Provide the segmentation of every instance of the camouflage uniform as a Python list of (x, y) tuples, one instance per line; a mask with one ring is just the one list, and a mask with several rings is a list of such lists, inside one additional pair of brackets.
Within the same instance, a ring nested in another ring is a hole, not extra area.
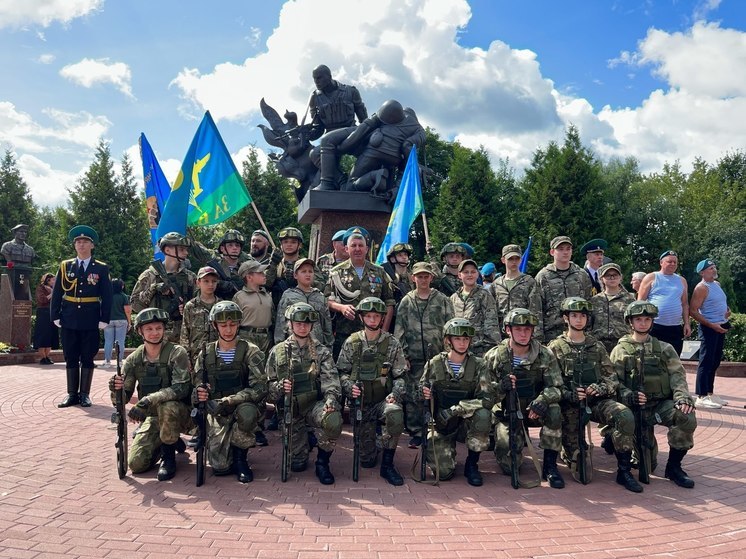
[[(381, 331), (378, 340), (366, 341), (364, 331), (358, 331), (349, 336), (343, 345), (337, 364), (342, 389), (349, 402), (353, 402), (352, 387), (357, 381), (362, 384), (363, 393), (362, 397), (363, 411), (360, 438), (360, 459), (363, 464), (374, 465), (379, 449), (396, 449), (399, 437), (404, 429), (404, 419), (402, 405), (406, 391), (405, 373), (406, 362), (398, 340), (387, 332)], [(392, 403), (386, 401), (387, 396), (392, 396), (396, 400)], [(384, 363), (390, 363), (390, 370), (383, 369)], [(379, 423), (381, 425), (380, 436), (376, 434)]]
[[(526, 367), (514, 368), (512, 361), (512, 352), (509, 345), (510, 339), (505, 339), (496, 347), (488, 351), (484, 358), (488, 371), (497, 387), (497, 403), (494, 409), (497, 416), (495, 432), (496, 445), (495, 454), (502, 471), (509, 474), (511, 470), (510, 455), (508, 416), (505, 410), (505, 394), (499, 388), (500, 381), (507, 375), (513, 374), (517, 377), (516, 384), (521, 409), (527, 409), (530, 403), (535, 400), (545, 403), (549, 407), (544, 419), (530, 420), (528, 414), (524, 414), (524, 424), (528, 427), (541, 427), (540, 436), (540, 447), (546, 450), (560, 451), (562, 443), (562, 417), (560, 403), (563, 383), (558, 363), (552, 352), (534, 339), (531, 339)], [(525, 441), (523, 433), (518, 431), (518, 447), (522, 449)]]
[(594, 383), (600, 396), (589, 397), (583, 405), (585, 414), (590, 407), (591, 414), (584, 421), (592, 420), (600, 424), (610, 426), (614, 447), (617, 452), (632, 452), (634, 445), (634, 416), (629, 408), (615, 400), (619, 383), (603, 344), (591, 336), (587, 336), (583, 343), (574, 343), (564, 334), (547, 344), (557, 358), (564, 382), (561, 406), (563, 419), (562, 424), (563, 453), (565, 460), (569, 463), (578, 447), (577, 432), (580, 409), (578, 401), (573, 396), (576, 387), (586, 387)]
[[(457, 376), (449, 365), (447, 352), (441, 352), (427, 362), (419, 386), (430, 385), (434, 402), (435, 431), (428, 434), (427, 462), (435, 472), (436, 455), (440, 480), (448, 480), (453, 476), (456, 464), (456, 446), (457, 440), (465, 441), (468, 450), (478, 452), (487, 451), (492, 423), (492, 409), (496, 402), (496, 394), (483, 359), (469, 352), (466, 356)], [(438, 411), (449, 408), (453, 413), (453, 417), (444, 423), (439, 416)]]
[[(171, 319), (166, 326), (166, 340), (176, 343), (180, 342), (180, 334), (182, 322), (182, 316), (178, 309), (179, 301), (175, 294), (163, 295), (160, 291), (158, 285), (162, 283), (162, 280), (152, 265), (139, 275), (130, 297), (130, 302), (133, 313), (137, 313), (146, 308), (151, 307), (162, 309), (169, 313)], [(196, 274), (182, 266), (176, 273), (168, 273), (168, 280), (178, 288), (182, 295), (184, 304), (194, 297)]]
[(501, 339), (497, 317), (495, 300), (487, 290), (476, 285), (469, 294), (465, 295), (462, 288), (450, 297), (454, 309), (455, 317), (468, 319), (475, 330), (470, 349), (474, 354), (481, 357), (485, 352), (499, 343)]
[(539, 340), (547, 343), (564, 332), (565, 326), (560, 310), (561, 303), (568, 297), (577, 296), (589, 300), (591, 291), (591, 281), (585, 270), (572, 262), (567, 270), (558, 271), (553, 263), (548, 264), (535, 276), (541, 298), (542, 308), (541, 319), (543, 319), (543, 329), (537, 329), (535, 335)]
[(286, 309), (295, 303), (302, 302), (311, 305), (319, 314), (319, 320), (313, 324), (312, 335), (315, 339), (330, 348), (332, 347), (334, 340), (331, 317), (326, 298), (320, 290), (314, 288), (308, 293), (297, 287), (288, 289), (284, 292), (277, 307), (274, 332), (274, 340), (276, 344), (285, 339), (289, 336), (287, 321), (284, 317)]
[(199, 242), (192, 241), (189, 250), (189, 257), (193, 269), (198, 269), (204, 266), (209, 266), (214, 268), (219, 274), (219, 280), (215, 295), (222, 299), (229, 299), (244, 286), (241, 278), (237, 273), (240, 266), (243, 262), (254, 259), (248, 253), (241, 251), (235, 265), (230, 265), (219, 251), (213, 251), (208, 249)]
[(336, 261), (334, 251), (320, 256), (316, 261), (317, 272), (314, 276), (323, 280), (324, 286), (328, 279), (332, 268), (345, 261)]
[(449, 272), (448, 267), (444, 265), (440, 271), (436, 265), (433, 265), (433, 269), (437, 272), (436, 276), (433, 281), (432, 286), (444, 294), (449, 297), (463, 287), (463, 283), (459, 277)]
[[(671, 345), (651, 336), (643, 343), (635, 342), (632, 335), (624, 335), (611, 353), (610, 358), (620, 382), (619, 399), (623, 402), (629, 402), (634, 392), (643, 391), (648, 399), (644, 409), (648, 432), (648, 440), (655, 440), (653, 435), (654, 425), (659, 424), (668, 427), (668, 442), (671, 449), (690, 450), (693, 446), (693, 434), (697, 425), (695, 413), (685, 414), (675, 407), (676, 403), (681, 402), (694, 406), (694, 401), (689, 392), (684, 369), (675, 350)], [(638, 369), (642, 351), (644, 354), (644, 390), (638, 390)], [(656, 448), (651, 450), (652, 464), (657, 464)]]
[(608, 353), (612, 351), (621, 337), (629, 333), (629, 328), (624, 319), (624, 309), (636, 299), (629, 292), (623, 290), (611, 297), (602, 292), (592, 297), (590, 301), (593, 306), (592, 315), (592, 335), (603, 343)]
[[(129, 448), (128, 457), (128, 465), (133, 473), (140, 473), (148, 470), (155, 463), (161, 444), (172, 445), (178, 441), (180, 434), (189, 431), (193, 426), (190, 416), (190, 409), (184, 402), (188, 400), (191, 389), (188, 355), (185, 349), (168, 341), (162, 344), (158, 362), (148, 362), (145, 355), (144, 346), (139, 346), (124, 362), (122, 369), (124, 378), (125, 402), (129, 402), (136, 388), (140, 400), (147, 396), (150, 404), (147, 410), (148, 417), (142, 422)], [(116, 394), (111, 392), (112, 403), (116, 403)]]
[(450, 299), (433, 288), (427, 300), (423, 300), (418, 297), (416, 290), (409, 292), (402, 300), (397, 309), (397, 320), (394, 335), (401, 344), (405, 356), (409, 364), (409, 370), (406, 376), (407, 393), (405, 400), (406, 427), (414, 436), (422, 433), (423, 421), (417, 387), (426, 363), (430, 358), (443, 350), (443, 327), (448, 320), (454, 318), (454, 309)]
[(541, 297), (536, 282), (530, 275), (522, 273), (514, 280), (509, 280), (504, 276), (497, 277), (488, 289), (496, 301), (500, 331), (503, 331), (503, 319), (512, 308), (526, 308), (535, 314), (539, 321), (536, 332), (543, 332)]
[[(201, 372), (206, 371), (211, 389), (210, 398), (207, 405), (209, 430), (207, 454), (210, 463), (216, 472), (224, 472), (230, 470), (233, 460), (230, 450), (231, 445), (244, 450), (255, 445), (255, 433), (268, 391), (264, 368), (265, 356), (257, 346), (244, 340), (238, 339), (234, 360), (230, 363), (224, 362), (216, 352), (217, 342), (210, 343), (206, 348), (206, 355), (200, 353), (195, 370), (201, 374), (193, 376), (193, 384), (197, 386), (202, 383)], [(196, 390), (191, 398), (196, 405)]]
[(233, 301), (241, 308), (243, 316), (239, 332), (239, 337), (255, 345), (266, 354), (272, 345), (272, 324), (274, 317), (274, 307), (272, 298), (264, 287), (260, 287), (258, 291), (252, 290), (247, 285), (233, 296)]
[(192, 370), (203, 345), (204, 344), (216, 341), (218, 338), (217, 331), (212, 325), (209, 320), (209, 314), (211, 309), (215, 303), (208, 304), (201, 300), (199, 295), (186, 303), (184, 310), (181, 330), (179, 344), (187, 350), (190, 362), (190, 370)]
[[(273, 347), (266, 364), (266, 372), (269, 384), (269, 401), (279, 403), (281, 408), (285, 393), (282, 387), (282, 379), (293, 377), (294, 382), (293, 391), (294, 404), (292, 434), (292, 464), (297, 465), (306, 465), (310, 449), (308, 441), (308, 426), (312, 427), (318, 441), (319, 448), (327, 452), (332, 452), (341, 433), (342, 423), (341, 414), (338, 410), (338, 401), (341, 395), (339, 377), (329, 349), (311, 337), (308, 344), (301, 348), (293, 336)], [(332, 408), (332, 412), (325, 412), (326, 405)]]

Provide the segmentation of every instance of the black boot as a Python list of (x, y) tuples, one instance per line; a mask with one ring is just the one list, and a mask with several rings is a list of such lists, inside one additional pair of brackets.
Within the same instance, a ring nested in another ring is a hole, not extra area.
[(618, 463), (618, 467), (616, 479), (617, 483), (624, 486), (628, 490), (637, 493), (643, 492), (643, 488), (631, 474), (631, 462), (632, 452), (630, 451), (616, 453)]
[(80, 381), (80, 369), (76, 367), (72, 368), (68, 367), (66, 370), (67, 396), (58, 404), (57, 408), (63, 408), (77, 405), (79, 402), (78, 390)]
[(479, 472), (478, 465), (479, 458), (481, 453), (472, 450), (468, 450), (468, 456), (464, 466), (464, 475), (467, 479), (468, 484), (474, 486), (478, 487), (483, 485), (483, 479), (481, 473)]
[(180, 437), (175, 444), (175, 450), (180, 454), (182, 454), (186, 453), (187, 446), (186, 445), (181, 437)]
[(376, 448), (376, 450), (372, 457), (366, 460), (361, 460), (360, 462), (360, 466), (364, 468), (373, 468), (376, 466), (378, 458), (378, 451)]
[(277, 431), (279, 427), (279, 413), (276, 409), (274, 414), (270, 419), (267, 425), (267, 430), (272, 431)]
[(686, 472), (682, 469), (681, 464), (683, 457), (687, 454), (687, 450), (670, 448), (668, 460), (665, 471), (665, 477), (669, 479), (681, 487), (688, 488), (694, 488), (695, 482), (687, 476)]
[(81, 371), (80, 392), (79, 397), (81, 407), (91, 407), (92, 403), (89, 397), (92, 382), (93, 372), (93, 368), (82, 368)]
[(335, 484), (335, 479), (329, 468), (329, 460), (332, 453), (319, 448), (318, 449), (317, 459), (315, 463), (316, 469), (316, 475), (322, 484), (327, 485)]
[(384, 449), (382, 455), (382, 461), (380, 469), (380, 476), (384, 478), (388, 483), (395, 486), (399, 486), (403, 485), (404, 481), (402, 477), (395, 467), (394, 464), (394, 458), (396, 449)]
[(161, 464), (158, 471), (157, 476), (158, 481), (164, 481), (172, 479), (175, 475), (176, 471), (176, 465), (175, 456), (176, 444), (161, 444)]
[(615, 449), (613, 443), (612, 436), (609, 434), (605, 434), (601, 446), (607, 454), (611, 455), (615, 453)]
[(565, 487), (565, 483), (557, 468), (557, 460), (558, 452), (553, 450), (545, 449), (544, 454), (542, 474), (542, 479), (548, 481), (551, 488), (560, 489)]
[(248, 450), (231, 445), (231, 447), (233, 454), (233, 470), (236, 475), (239, 482), (244, 483), (250, 483), (253, 479), (253, 473), (248, 463), (247, 458)]
[(268, 441), (266, 436), (263, 431), (256, 431), (255, 434), (255, 445), (261, 447), (268, 446)]

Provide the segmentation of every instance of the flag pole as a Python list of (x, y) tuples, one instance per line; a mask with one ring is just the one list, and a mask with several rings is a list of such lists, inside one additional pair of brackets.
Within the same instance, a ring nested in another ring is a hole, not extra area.
[(272, 233), (268, 229), (254, 201), (252, 199), (251, 205), (261, 225), (263, 230), (266, 231), (269, 237), (269, 240), (273, 250), (277, 248), (273, 240)]
[(423, 208), (422, 214), (423, 228), (423, 230), (425, 238), (426, 246), (428, 246), (430, 242), (429, 237), (429, 233), (426, 215)]

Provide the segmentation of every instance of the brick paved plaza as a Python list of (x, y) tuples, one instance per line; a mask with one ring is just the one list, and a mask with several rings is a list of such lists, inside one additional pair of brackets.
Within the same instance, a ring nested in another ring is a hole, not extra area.
[[(698, 410), (699, 427), (695, 435), (695, 447), (684, 460), (684, 467), (697, 484), (693, 490), (682, 489), (655, 474), (643, 494), (632, 494), (614, 483), (615, 462), (597, 446), (600, 442), (594, 429), (596, 475), (586, 487), (574, 482), (566, 468), (560, 468), (568, 484), (564, 490), (541, 488), (512, 490), (507, 476), (497, 473), (493, 455), (485, 453), (480, 464), (486, 480), (482, 489), (469, 487), (458, 468), (455, 479), (435, 487), (408, 481), (404, 487), (393, 488), (378, 477), (378, 470), (362, 470), (359, 484), (351, 482), (351, 436), (348, 425), (331, 460), (337, 485), (321, 487), (310, 468), (283, 484), (279, 480), (280, 442), (276, 432), (270, 433), (270, 446), (249, 452), (256, 480), (243, 486), (232, 477), (216, 478), (209, 474), (204, 487), (194, 487), (194, 453), (178, 456), (178, 475), (170, 482), (156, 482), (155, 471), (121, 480), (116, 475), (114, 442), (117, 435), (109, 421), (112, 410), (105, 384), (112, 370), (96, 369), (91, 408), (56, 408), (64, 390), (64, 364), (47, 367), (24, 365), (0, 367), (3, 384), (0, 412), (3, 445), (0, 449), (0, 556), (21, 559), (88, 557), (139, 558), (267, 557), (277, 559), (524, 557), (746, 557), (746, 435), (746, 379), (718, 378), (717, 392), (730, 401), (730, 406), (717, 411)], [(414, 452), (401, 443), (397, 456), (397, 467), (408, 476)], [(661, 452), (658, 474), (662, 474), (668, 449), (663, 428), (656, 431)], [(527, 476), (533, 472), (527, 460), (522, 470)]]

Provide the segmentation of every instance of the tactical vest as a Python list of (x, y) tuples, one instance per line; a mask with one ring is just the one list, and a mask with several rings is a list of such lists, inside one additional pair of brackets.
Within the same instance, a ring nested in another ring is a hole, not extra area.
[(363, 393), (370, 403), (378, 403), (382, 401), (392, 392), (393, 382), (387, 371), (384, 371), (383, 365), (387, 360), (390, 336), (386, 336), (377, 349), (369, 347), (365, 348), (363, 342), (364, 332), (356, 332), (350, 336), (353, 347), (353, 359), (351, 377), (352, 381), (361, 381), (363, 385)]
[(212, 398), (221, 398), (235, 394), (248, 385), (248, 371), (244, 361), (249, 346), (245, 340), (239, 339), (237, 344), (234, 358), (231, 363), (225, 363), (222, 359), (218, 359), (216, 348), (217, 342), (211, 343), (207, 348), (204, 364), (208, 373), (209, 383), (212, 389)]
[(563, 338), (558, 338), (552, 344), (552, 348), (557, 352), (557, 356), (562, 373), (564, 382), (567, 387), (571, 389), (575, 386), (580, 386), (585, 387), (599, 381), (599, 377), (598, 373), (600, 362), (597, 349), (592, 346), (589, 346), (584, 343), (581, 347), (575, 347)]
[(512, 374), (516, 376), (516, 390), (520, 399), (525, 400), (532, 400), (538, 396), (541, 391), (543, 383), (543, 371), (537, 365), (539, 361), (538, 357), (529, 367), (521, 367), (515, 368), (513, 365), (510, 352), (507, 345), (500, 345), (498, 355), (499, 367), (504, 370), (507, 374)]
[(473, 399), (476, 389), (477, 381), (476, 375), (477, 361), (472, 355), (468, 355), (462, 364), (461, 373), (458, 379), (455, 378), (450, 367), (447, 362), (447, 354), (441, 352), (431, 362), (435, 380), (432, 386), (432, 390), (435, 396), (435, 401), (438, 408), (449, 408), (464, 400)]
[(293, 381), (293, 395), (300, 415), (304, 415), (321, 397), (320, 386), (316, 349), (311, 340), (309, 344), (309, 349), (311, 356), (311, 360), (306, 370), (303, 370), (303, 363), (296, 359), (291, 359), (288, 341), (279, 344), (276, 356), (276, 366), (279, 381), (290, 377)]
[(345, 84), (337, 84), (338, 88), (329, 95), (322, 92), (317, 92), (315, 96), (315, 102), (319, 117), (324, 124), (327, 131), (352, 126), (355, 118), (352, 87)]
[[(645, 352), (643, 362), (644, 393), (649, 400), (664, 400), (672, 397), (669, 374), (662, 362), (662, 347), (660, 341), (655, 337), (651, 338), (652, 352)], [(640, 360), (638, 356), (638, 350), (639, 344), (634, 344), (626, 340), (620, 340), (619, 344), (623, 347), (625, 353), (635, 359), (635, 366), (628, 374), (625, 385), (632, 390), (638, 390)]]
[(168, 365), (170, 357), (175, 345), (169, 342), (165, 342), (160, 353), (158, 363), (153, 363), (146, 360), (143, 346), (138, 347), (133, 354), (132, 358), (135, 364), (133, 370), (137, 383), (137, 387), (138, 399), (141, 399), (163, 388), (171, 386), (172, 382), (172, 377), (170, 368)]
[[(153, 306), (168, 312), (172, 321), (179, 321), (183, 319), (178, 307), (181, 303), (179, 300), (179, 295), (175, 294), (164, 295), (159, 291), (157, 291), (154, 299)], [(190, 300), (194, 297), (194, 287), (190, 281), (187, 273), (182, 270), (178, 272), (168, 274), (169, 281), (180, 291), (184, 303)], [(159, 276), (158, 281), (161, 281)]]

